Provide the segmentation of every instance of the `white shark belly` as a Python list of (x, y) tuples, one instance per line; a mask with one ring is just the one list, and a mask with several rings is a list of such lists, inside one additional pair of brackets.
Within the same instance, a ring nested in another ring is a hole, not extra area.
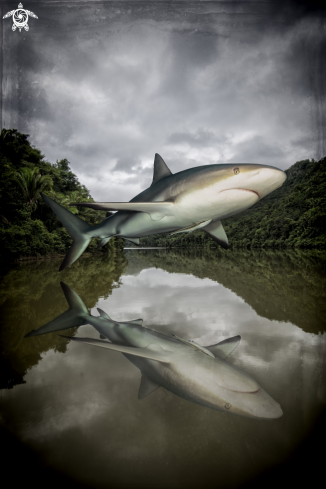
[(215, 220), (224, 218), (245, 210), (255, 204), (259, 199), (259, 195), (252, 191), (244, 189), (235, 189), (217, 190), (215, 185), (180, 195), (176, 200), (176, 211), (175, 213), (179, 220), (198, 222), (209, 219)]

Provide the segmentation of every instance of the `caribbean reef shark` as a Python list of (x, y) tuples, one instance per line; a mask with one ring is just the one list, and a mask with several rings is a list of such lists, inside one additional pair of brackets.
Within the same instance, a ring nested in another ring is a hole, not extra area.
[(78, 203), (70, 205), (88, 207), (100, 210), (119, 211), (98, 225), (93, 227), (70, 212), (48, 197), (42, 194), (43, 199), (51, 208), (65, 227), (74, 241), (60, 268), (60, 272), (74, 263), (87, 247), (92, 238), (101, 238), (100, 246), (104, 245), (114, 236), (118, 236), (138, 244), (140, 237), (166, 232), (177, 233), (188, 233), (200, 229), (206, 232), (223, 248), (228, 248), (228, 240), (221, 221), (250, 207), (263, 197), (282, 185), (287, 177), (283, 171), (273, 167), (256, 164), (218, 164), (194, 167), (173, 175), (159, 154), (155, 154), (154, 171), (152, 185), (128, 202)]
[[(225, 360), (240, 342), (240, 336), (231, 337), (214, 345), (204, 347), (192, 341), (173, 335), (166, 335), (142, 326), (142, 319), (123, 322), (114, 321), (102, 310), (98, 308), (99, 317), (92, 316), (78, 294), (65, 284), (61, 284), (70, 309), (40, 328), (27, 333), (26, 338), (83, 325), (90, 324), (100, 333), (101, 340), (90, 338), (68, 337), (73, 341), (120, 352), (141, 371), (142, 376), (138, 395), (138, 399), (143, 399), (161, 386), (185, 399), (210, 408), (249, 417), (270, 419), (282, 416), (282, 410), (279, 404), (252, 378)], [(108, 341), (103, 341), (105, 337)]]

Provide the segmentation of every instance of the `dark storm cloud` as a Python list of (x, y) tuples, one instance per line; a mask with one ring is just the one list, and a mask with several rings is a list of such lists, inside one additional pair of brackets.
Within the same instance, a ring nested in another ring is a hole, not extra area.
[(279, 161), (286, 158), (286, 151), (281, 148), (277, 146), (268, 144), (261, 136), (254, 136), (254, 137), (243, 142), (236, 144), (234, 148), (236, 154), (229, 160), (230, 162), (255, 163), (260, 162), (266, 164)]
[(222, 162), (241, 162), (272, 163), (284, 169), (300, 159), (321, 156), (324, 149), (324, 55), (321, 48), (325, 38), (325, 29), (318, 16), (299, 15), (295, 9), (276, 9), (271, 2), (230, 2), (190, 4), (127, 2), (85, 2), (81, 4), (36, 4), (39, 18), (31, 25), (29, 33), (13, 33), (9, 24), (5, 24), (4, 41), (4, 124), (30, 134), (33, 143), (41, 149), (50, 161), (66, 157), (81, 180), (90, 190), (96, 200), (108, 199), (127, 200), (151, 184), (154, 153), (159, 152), (173, 172), (192, 166)]
[(177, 144), (187, 144), (190, 146), (194, 146), (198, 147), (203, 146), (210, 146), (214, 144), (221, 143), (225, 143), (228, 139), (225, 137), (218, 136), (211, 131), (206, 129), (198, 129), (197, 133), (181, 132), (173, 133), (169, 135), (166, 142), (174, 145)]

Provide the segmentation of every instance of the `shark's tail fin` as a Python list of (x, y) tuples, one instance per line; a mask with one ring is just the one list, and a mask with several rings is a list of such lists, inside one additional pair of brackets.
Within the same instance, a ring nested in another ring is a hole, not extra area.
[(93, 227), (45, 195), (41, 193), (43, 199), (51, 208), (58, 218), (62, 223), (73, 240), (73, 243), (71, 247), (68, 251), (60, 267), (59, 271), (63, 270), (75, 262), (88, 246), (92, 238), (92, 233)]
[(42, 335), (48, 333), (88, 324), (88, 318), (90, 314), (84, 303), (77, 293), (67, 285), (62, 282), (60, 283), (69, 306), (69, 309), (59, 316), (41, 327), (37, 330), (33, 330), (24, 337), (28, 337)]

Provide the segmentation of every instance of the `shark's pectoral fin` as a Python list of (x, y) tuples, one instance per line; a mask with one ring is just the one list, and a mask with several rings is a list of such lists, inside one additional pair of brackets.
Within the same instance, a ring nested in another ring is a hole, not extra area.
[(225, 232), (222, 224), (220, 220), (211, 222), (206, 226), (201, 229), (206, 232), (208, 234), (221, 246), (225, 249), (229, 248), (228, 240), (227, 236)]
[(145, 348), (140, 348), (113, 344), (106, 341), (98, 340), (91, 338), (86, 338), (72, 337), (61, 335), (61, 336), (77, 342), (83, 343), (120, 352), (124, 354), (140, 357), (151, 360), (157, 361), (163, 363), (170, 363), (170, 358), (171, 352), (167, 352), (162, 348), (157, 345), (152, 344)]
[(146, 375), (142, 374), (141, 381), (138, 393), (138, 399), (143, 399), (149, 395), (153, 392), (158, 388), (160, 387), (160, 385), (148, 378)]
[(183, 228), (170, 234), (170, 236), (181, 233), (189, 233), (204, 227), (211, 223), (212, 219), (211, 219), (197, 223), (191, 225)]
[(238, 336), (231, 337), (220, 342), (214, 345), (204, 347), (207, 349), (212, 352), (215, 356), (221, 358), (221, 359), (225, 359), (238, 345), (240, 343), (241, 337), (240, 335), (236, 335)]
[(115, 202), (93, 203), (74, 203), (69, 205), (71, 206), (88, 207), (97, 210), (126, 211), (144, 212), (150, 215), (151, 219), (155, 221), (163, 219), (166, 216), (174, 216), (174, 208), (175, 204), (172, 202), (158, 202)]

